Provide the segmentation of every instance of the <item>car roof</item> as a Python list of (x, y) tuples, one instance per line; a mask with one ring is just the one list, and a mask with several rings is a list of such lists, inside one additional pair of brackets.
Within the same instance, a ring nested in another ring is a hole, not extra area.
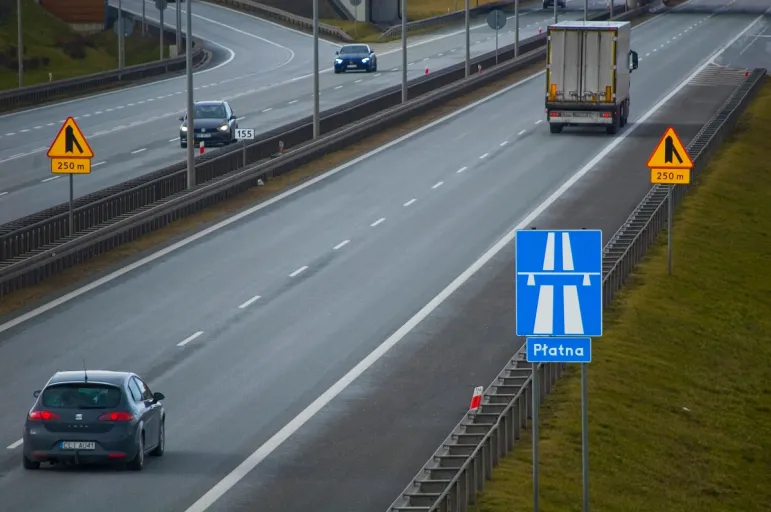
[(346, 44), (341, 47), (341, 48), (354, 47), (364, 47), (369, 48), (369, 45), (364, 43), (352, 43), (350, 44)]
[(99, 370), (79, 370), (77, 371), (60, 371), (53, 375), (49, 381), (48, 385), (77, 382), (86, 382), (86, 374), (88, 383), (100, 383), (121, 386), (133, 374), (129, 372), (122, 372)]
[(225, 101), (217, 100), (209, 100), (205, 101), (199, 101), (195, 102), (195, 105), (211, 106), (214, 105), (222, 105), (226, 102)]

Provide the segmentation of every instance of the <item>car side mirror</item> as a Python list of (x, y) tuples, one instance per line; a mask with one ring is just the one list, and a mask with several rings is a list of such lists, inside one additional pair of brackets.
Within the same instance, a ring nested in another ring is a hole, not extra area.
[(184, 121), (184, 116), (181, 116), (177, 119), (180, 121)]
[(153, 402), (156, 403), (166, 398), (164, 394), (159, 392), (155, 392), (154, 394), (153, 392)]
[(41, 393), (42, 390), (37, 390), (33, 392), (33, 397), (38, 398)]
[(234, 114), (232, 115), (231, 115), (229, 119), (232, 120), (236, 120), (237, 118), (238, 117)]
[(638, 68), (638, 56), (637, 52), (630, 50), (629, 57), (629, 66), (630, 72)]
[(339, 51), (337, 51), (336, 50), (335, 55), (339, 55)]

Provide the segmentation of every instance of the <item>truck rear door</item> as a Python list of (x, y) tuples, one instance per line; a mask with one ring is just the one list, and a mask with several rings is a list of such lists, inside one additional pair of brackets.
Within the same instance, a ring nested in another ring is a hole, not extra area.
[(552, 31), (549, 52), (549, 82), (548, 101), (591, 103), (615, 103), (615, 48), (614, 39), (617, 31), (610, 29), (560, 29)]

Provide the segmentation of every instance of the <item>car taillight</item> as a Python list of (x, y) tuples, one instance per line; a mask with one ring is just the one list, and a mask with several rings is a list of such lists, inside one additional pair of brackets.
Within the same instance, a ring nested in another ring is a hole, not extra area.
[(60, 416), (55, 413), (48, 411), (33, 411), (29, 413), (28, 417), (30, 420), (47, 421), (53, 421), (60, 420)]
[(101, 421), (130, 421), (134, 419), (134, 417), (131, 413), (125, 412), (111, 412), (100, 415), (98, 419)]

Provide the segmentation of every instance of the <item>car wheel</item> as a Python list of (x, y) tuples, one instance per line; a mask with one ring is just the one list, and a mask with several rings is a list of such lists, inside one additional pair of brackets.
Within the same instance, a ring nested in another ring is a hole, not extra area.
[(377, 61), (375, 61), (375, 63), (373, 67), (373, 72), (377, 72)]
[(29, 460), (23, 452), (22, 454), (22, 464), (24, 469), (31, 470), (35, 470), (40, 468), (40, 462)]
[(159, 434), (158, 445), (150, 452), (150, 456), (159, 457), (163, 455), (165, 450), (165, 420), (161, 422)]
[(137, 455), (130, 461), (127, 464), (128, 469), (135, 471), (141, 471), (144, 466), (144, 432), (142, 432), (139, 439)]
[(185, 143), (180, 143), (180, 147), (184, 149), (188, 148), (187, 147), (187, 144)]

